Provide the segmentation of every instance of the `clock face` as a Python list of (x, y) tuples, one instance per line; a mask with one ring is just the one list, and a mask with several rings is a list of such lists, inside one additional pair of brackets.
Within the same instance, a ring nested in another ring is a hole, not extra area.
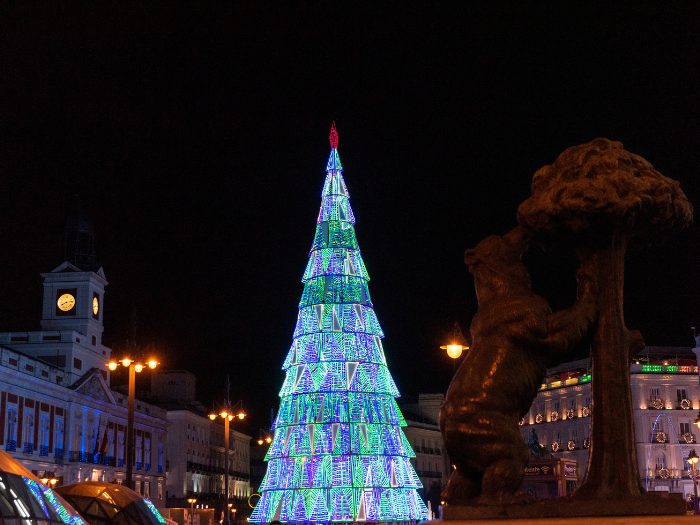
[(67, 312), (73, 309), (75, 305), (75, 299), (72, 294), (65, 293), (58, 298), (57, 303), (58, 308), (62, 311)]
[(92, 305), (94, 315), (97, 315), (99, 310), (99, 304), (98, 299), (99, 298), (95, 297), (93, 299), (93, 307)]

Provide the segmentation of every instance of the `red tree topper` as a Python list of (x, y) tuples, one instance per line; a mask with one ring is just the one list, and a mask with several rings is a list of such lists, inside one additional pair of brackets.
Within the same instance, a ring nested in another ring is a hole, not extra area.
[(336, 149), (338, 145), (338, 136), (335, 125), (335, 123), (333, 120), (329, 139), (332, 149)]

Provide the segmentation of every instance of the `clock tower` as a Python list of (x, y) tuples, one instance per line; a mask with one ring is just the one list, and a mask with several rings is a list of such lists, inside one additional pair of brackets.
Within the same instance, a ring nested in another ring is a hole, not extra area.
[(44, 296), (41, 325), (42, 330), (74, 331), (87, 337), (87, 347), (100, 348), (103, 329), (103, 305), (104, 289), (107, 283), (103, 269), (99, 265), (95, 249), (94, 234), (94, 227), (91, 220), (83, 215), (75, 215), (68, 218), (62, 237), (63, 257), (65, 262), (50, 272), (41, 274), (44, 281)]
[(103, 329), (103, 306), (104, 288), (108, 283), (102, 268), (95, 271), (83, 271), (70, 262), (66, 261), (50, 272), (41, 274), (44, 281), (44, 295), (41, 325), (43, 331), (74, 331), (85, 336), (88, 347), (92, 346), (97, 350), (101, 345)]
[(103, 270), (98, 264), (94, 243), (94, 231), (91, 220), (84, 216), (75, 216), (68, 219), (63, 237), (63, 250), (64, 262), (50, 272), (41, 274), (44, 286), (41, 331), (35, 332), (14, 332), (0, 333), (0, 344), (54, 366), (57, 384), (68, 386), (72, 385), (94, 369), (98, 369), (109, 385), (109, 372), (107, 365), (112, 350), (102, 344), (104, 304), (104, 291), (108, 283)]

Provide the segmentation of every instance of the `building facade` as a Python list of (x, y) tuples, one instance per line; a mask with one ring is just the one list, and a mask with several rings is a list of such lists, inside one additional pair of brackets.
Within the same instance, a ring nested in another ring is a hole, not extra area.
[[(44, 286), (41, 331), (0, 333), (0, 445), (27, 468), (40, 476), (55, 477), (64, 485), (90, 480), (122, 483), (125, 478), (126, 436), (128, 404), (126, 396), (110, 388), (107, 364), (112, 350), (102, 345), (104, 289), (107, 283), (102, 267), (93, 272), (67, 261), (51, 272), (43, 274)], [(134, 473), (135, 489), (161, 507), (165, 506), (165, 494), (167, 427), (166, 411), (138, 400), (135, 409), (134, 438)]]
[[(640, 478), (648, 490), (681, 493), (686, 497), (693, 494), (693, 484), (688, 464), (684, 459), (693, 448), (700, 452), (697, 443), (699, 432), (693, 423), (700, 407), (700, 391), (697, 359), (691, 348), (647, 347), (639, 354), (630, 368), (635, 430)], [(554, 456), (578, 461), (583, 479), (588, 463), (588, 448), (590, 444), (591, 384), (589, 360), (582, 360), (550, 370), (530, 410), (521, 422), (521, 434), (527, 442), (533, 430), (540, 444), (548, 449)]]
[(442, 436), (438, 423), (440, 409), (444, 401), (444, 394), (419, 394), (418, 403), (402, 403), (400, 407), (407, 425), (404, 429), (405, 436), (411, 445), (415, 454), (411, 461), (423, 486), (418, 492), (426, 503), (430, 500), (432, 503), (431, 508), (436, 511), (439, 500), (439, 494), (446, 487), (450, 472), (450, 460), (443, 446)]
[[(172, 505), (181, 504), (181, 500), (193, 496), (202, 501), (221, 499), (225, 489), (225, 437), (223, 419), (210, 420), (204, 406), (196, 400), (196, 376), (185, 370), (164, 371), (158, 370), (152, 374), (151, 393), (154, 402), (167, 410), (167, 418), (170, 426), (168, 435), (169, 467), (166, 494)], [(250, 437), (234, 429), (237, 419), (230, 423), (229, 436), (229, 499), (247, 499), (250, 495)]]

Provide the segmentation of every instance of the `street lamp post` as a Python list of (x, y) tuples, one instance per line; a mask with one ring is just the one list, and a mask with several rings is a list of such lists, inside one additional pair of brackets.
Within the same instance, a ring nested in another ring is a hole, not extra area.
[[(217, 415), (216, 413), (209, 414), (209, 418), (213, 421), (218, 417), (224, 418), (225, 436), (224, 442), (225, 454), (225, 495), (226, 509), (230, 508), (229, 502), (229, 422), (233, 420), (235, 416), (231, 412), (229, 407), (228, 411), (225, 409)], [(242, 411), (237, 414), (238, 419), (242, 419), (247, 415)], [(230, 512), (227, 511), (227, 524), (230, 525)]]
[(693, 448), (688, 455), (686, 461), (691, 464), (693, 481), (694, 491), (694, 501), (693, 505), (694, 511), (694, 515), (700, 514), (698, 501), (697, 484), (695, 465), (698, 461), (699, 458)]
[(192, 525), (194, 525), (194, 503), (198, 500), (195, 498), (191, 498), (187, 499), (187, 502), (191, 504), (190, 523)]
[[(134, 419), (135, 391), (135, 374), (142, 371), (144, 365), (135, 362), (132, 358), (127, 357), (117, 361), (109, 361), (108, 368), (112, 371), (116, 370), (120, 364), (128, 369), (129, 376), (128, 393), (127, 437), (126, 442), (126, 478), (125, 483), (128, 488), (134, 490), (133, 479), (133, 456), (134, 452), (133, 447)], [(146, 365), (151, 369), (155, 369), (159, 363), (154, 359), (150, 359)]]
[(269, 433), (265, 431), (261, 428), (259, 434), (259, 438), (257, 441), (258, 444), (261, 445), (265, 442), (269, 444), (271, 443), (272, 439), (272, 438)]

